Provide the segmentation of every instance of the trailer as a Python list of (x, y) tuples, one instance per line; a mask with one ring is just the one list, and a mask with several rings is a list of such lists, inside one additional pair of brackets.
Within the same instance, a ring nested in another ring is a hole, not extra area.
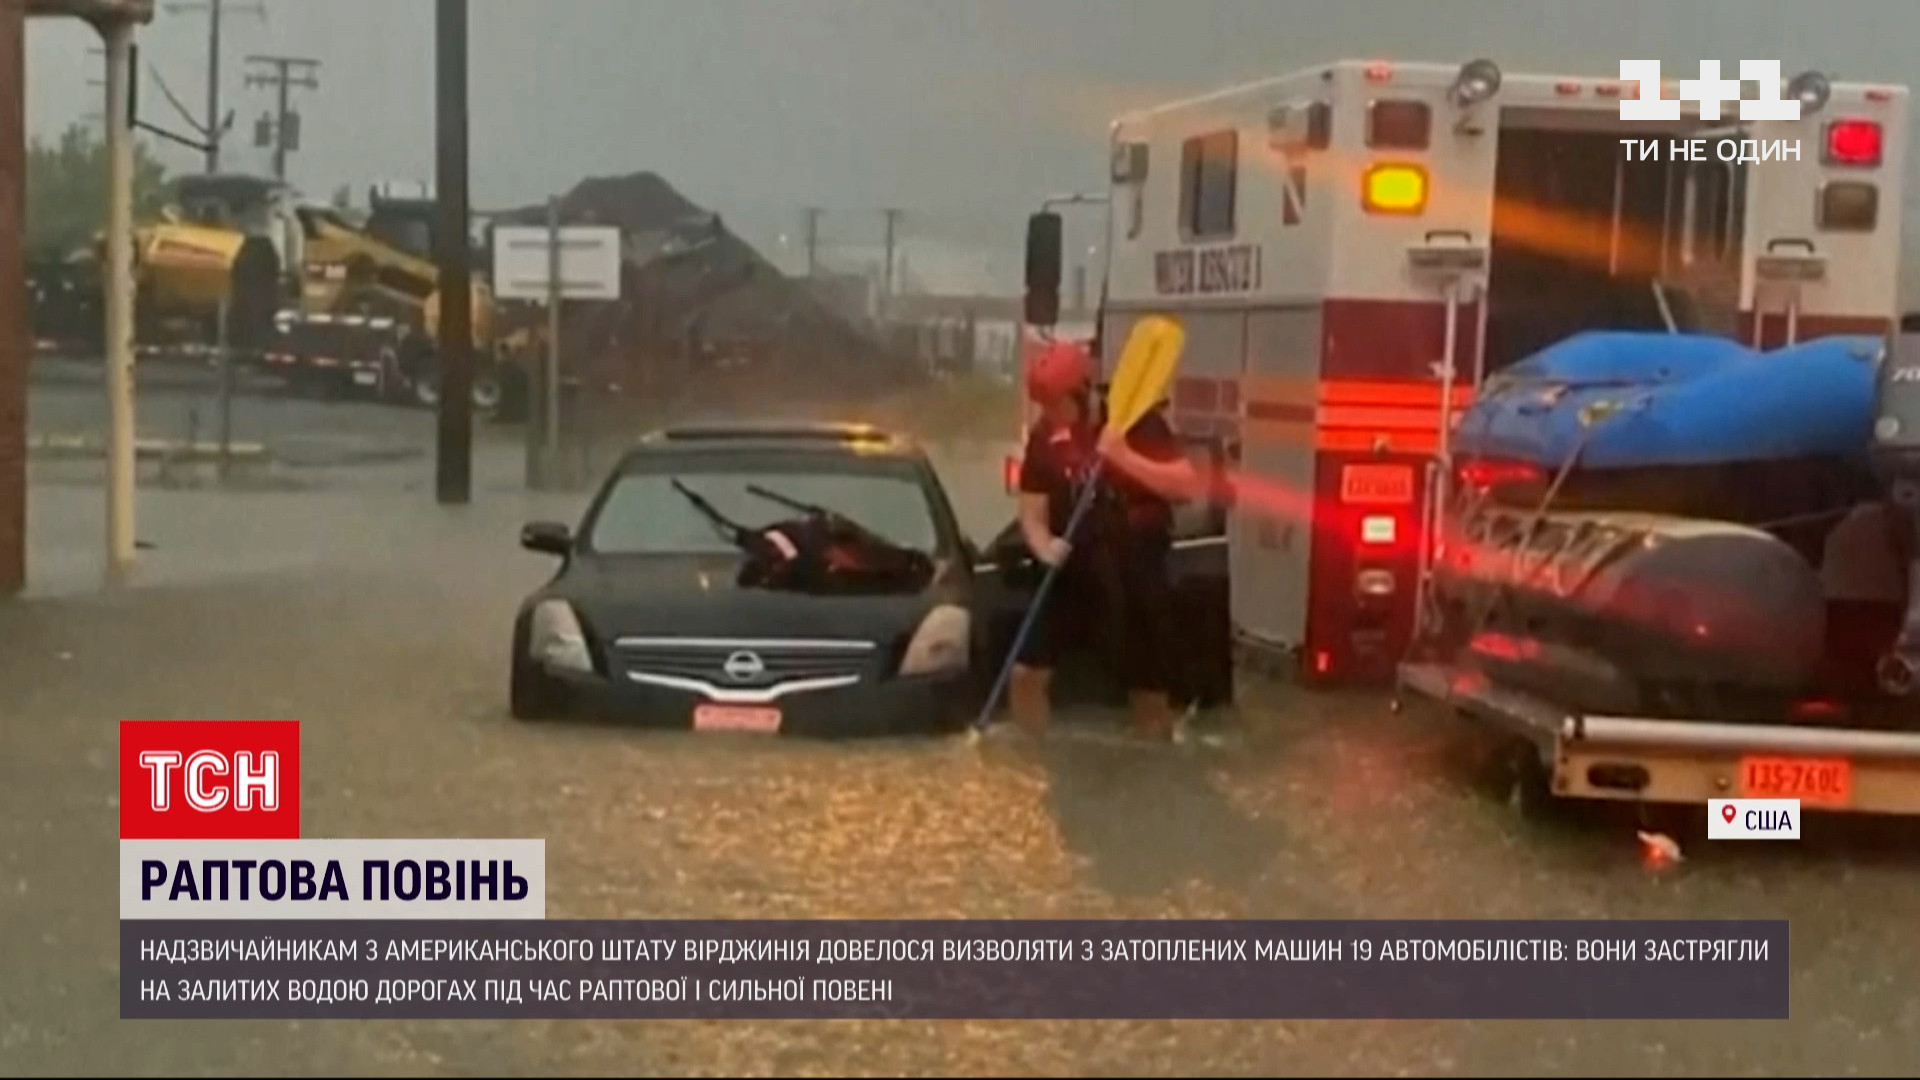
[(1452, 710), (1506, 738), (1514, 790), (1524, 813), (1543, 813), (1565, 798), (1661, 804), (1699, 804), (1731, 798), (1792, 798), (1815, 810), (1883, 814), (1920, 814), (1920, 732), (1828, 726), (1835, 717), (1825, 708), (1810, 709), (1804, 724), (1683, 721), (1654, 716), (1587, 715), (1559, 707), (1543, 697), (1500, 685), (1472, 670), (1440, 662), (1415, 662), (1401, 666), (1396, 711), (1412, 700)]

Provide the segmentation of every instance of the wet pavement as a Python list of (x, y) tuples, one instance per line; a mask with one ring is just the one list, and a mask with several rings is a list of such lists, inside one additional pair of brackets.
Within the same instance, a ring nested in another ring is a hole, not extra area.
[[(943, 739), (840, 745), (647, 733), (601, 724), (516, 724), (505, 712), (508, 618), (548, 563), (513, 546), (523, 517), (575, 515), (581, 498), (516, 494), (511, 453), (485, 453), (472, 507), (434, 507), (429, 462), (353, 469), (301, 493), (146, 492), (142, 498), (143, 586), (116, 596), (92, 595), (85, 552), (96, 544), (97, 488), (35, 488), (36, 598), (0, 608), (0, 1072), (843, 1075), (1555, 1075), (1910, 1075), (1920, 1056), (1920, 861), (1908, 834), (1809, 821), (1803, 845), (1714, 845), (1683, 835), (1688, 861), (1661, 872), (1641, 864), (1631, 822), (1591, 814), (1557, 825), (1528, 824), (1473, 783), (1468, 744), (1428, 713), (1392, 714), (1377, 695), (1305, 696), (1257, 683), (1235, 716), (1218, 718), (1220, 743), (1147, 750), (1065, 736), (1041, 752)], [(1244, 917), (1787, 917), (1793, 926), (1793, 1020), (1782, 1023), (879, 1022), (123, 1023), (117, 1020), (115, 745), (120, 718), (298, 718), (302, 721), (307, 836), (545, 836), (552, 917)], [(1006, 513), (990, 460), (946, 463), (975, 534)]]

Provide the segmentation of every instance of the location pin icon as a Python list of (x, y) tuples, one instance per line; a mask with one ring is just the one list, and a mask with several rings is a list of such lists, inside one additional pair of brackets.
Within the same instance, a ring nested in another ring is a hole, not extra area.
[(1730, 824), (1736, 815), (1736, 808), (1729, 804), (1722, 807), (1721, 815), (1724, 821)]

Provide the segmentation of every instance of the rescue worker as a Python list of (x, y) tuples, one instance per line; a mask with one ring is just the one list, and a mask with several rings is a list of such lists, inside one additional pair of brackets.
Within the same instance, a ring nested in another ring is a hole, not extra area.
[[(1043, 735), (1049, 722), (1052, 675), (1064, 653), (1078, 645), (1094, 645), (1126, 685), (1136, 730), (1152, 739), (1170, 738), (1176, 721), (1170, 699), (1170, 663), (1177, 638), (1168, 565), (1175, 504), (1198, 496), (1202, 483), (1160, 409), (1151, 412), (1127, 432), (1108, 436), (1094, 396), (1092, 361), (1084, 345), (1055, 342), (1027, 367), (1026, 390), (1042, 414), (1030, 432), (1020, 473), (1020, 528), (1029, 551), (1041, 564), (1060, 567), (1058, 579), (1016, 661), (1009, 693), (1014, 722), (1031, 735)], [(1063, 535), (1096, 460), (1106, 461), (1093, 504), (1072, 543)]]

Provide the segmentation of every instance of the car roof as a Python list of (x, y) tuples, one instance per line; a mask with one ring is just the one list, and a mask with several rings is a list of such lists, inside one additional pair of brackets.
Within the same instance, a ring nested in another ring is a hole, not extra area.
[(629, 457), (643, 457), (657, 452), (714, 451), (726, 452), (773, 451), (784, 453), (811, 453), (834, 456), (856, 454), (865, 457), (924, 458), (923, 450), (909, 438), (871, 424), (834, 422), (756, 421), (729, 421), (675, 425), (650, 432), (629, 453)]

